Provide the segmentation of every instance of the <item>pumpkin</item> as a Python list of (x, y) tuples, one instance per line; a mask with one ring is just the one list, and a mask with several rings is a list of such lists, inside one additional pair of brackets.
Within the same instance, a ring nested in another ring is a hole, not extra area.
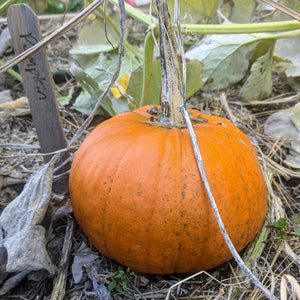
[[(150, 107), (143, 107), (137, 110), (120, 114), (98, 125), (83, 142), (76, 154), (70, 171), (70, 195), (74, 214), (80, 226), (97, 249), (103, 254), (136, 271), (157, 274), (194, 272), (210, 269), (230, 260), (232, 256), (222, 236), (203, 185), (194, 155), (191, 141), (187, 128), (167, 127), (151, 121), (151, 116), (145, 111)], [(208, 180), (223, 221), (233, 243), (238, 251), (242, 250), (256, 235), (263, 223), (267, 207), (265, 183), (255, 149), (245, 134), (227, 120), (193, 110), (189, 113), (194, 117), (203, 117), (207, 122), (195, 121), (193, 126), (199, 145)]]

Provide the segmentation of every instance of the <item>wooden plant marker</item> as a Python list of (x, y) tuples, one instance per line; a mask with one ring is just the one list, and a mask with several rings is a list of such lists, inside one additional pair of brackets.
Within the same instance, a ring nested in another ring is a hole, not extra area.
[[(58, 109), (53, 80), (51, 74), (45, 50), (41, 49), (19, 64), (19, 68), (22, 76), (25, 92), (28, 98), (34, 124), (36, 128), (39, 141), (42, 153), (46, 153), (53, 152), (60, 149), (66, 148), (67, 144), (65, 138)], [(9, 7), (7, 17), (8, 25), (12, 39), (12, 43), (16, 54), (19, 54), (34, 45), (41, 40), (41, 33), (39, 23), (37, 17), (32, 9), (27, 4), (18, 4)], [(51, 159), (52, 155), (45, 155), (44, 159), (46, 163)]]

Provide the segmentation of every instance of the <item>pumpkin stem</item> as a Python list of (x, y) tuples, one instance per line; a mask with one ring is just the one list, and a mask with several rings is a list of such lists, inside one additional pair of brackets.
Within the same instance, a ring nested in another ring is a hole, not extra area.
[(160, 51), (161, 73), (162, 80), (161, 101), (161, 106), (162, 112), (160, 122), (169, 125), (176, 127), (180, 127), (184, 124), (182, 115), (177, 108), (182, 104), (181, 81), (179, 65), (176, 49), (176, 43), (174, 31), (169, 12), (166, 0), (156, 0), (156, 4), (158, 12), (160, 44)]

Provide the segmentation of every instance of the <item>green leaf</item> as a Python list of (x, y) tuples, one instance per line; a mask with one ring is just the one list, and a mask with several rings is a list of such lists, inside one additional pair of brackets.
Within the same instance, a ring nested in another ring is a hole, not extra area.
[(187, 61), (186, 82), (186, 98), (188, 99), (198, 91), (203, 85), (204, 84), (202, 80), (203, 68), (203, 63), (197, 60)]
[[(192, 61), (187, 61), (187, 74), (186, 97), (187, 99), (193, 95), (197, 91), (201, 88), (203, 84), (202, 77), (203, 64), (197, 60)], [(151, 100), (151, 104), (156, 105), (160, 104), (161, 77), (160, 65), (160, 61), (157, 59), (153, 61), (152, 71), (151, 92), (150, 97)], [(143, 73), (142, 66), (132, 73), (128, 88), (128, 94), (134, 98), (136, 102), (140, 102), (142, 91), (143, 77)]]
[(279, 231), (277, 235), (277, 237), (279, 237), (281, 239), (286, 240), (288, 236), (286, 235), (288, 234), (283, 231)]
[[(197, 59), (204, 62), (204, 67), (203, 76), (204, 80), (212, 79), (212, 82), (205, 85), (202, 89), (208, 91), (222, 89), (224, 89), (242, 80), (249, 69), (263, 54), (258, 55), (257, 48), (263, 42), (269, 40), (269, 48), (272, 49), (273, 45), (273, 40), (272, 35), (250, 34), (238, 34), (233, 36), (231, 35), (211, 35), (205, 37), (194, 47), (186, 52), (186, 57), (190, 59)], [(253, 69), (253, 71), (260, 71), (260, 68), (256, 67), (263, 63), (262, 58), (257, 63)], [(271, 89), (269, 87), (264, 86), (264, 89)], [(255, 76), (253, 72), (251, 76)]]
[(123, 280), (122, 283), (123, 292), (124, 290), (126, 293), (127, 289), (127, 284), (128, 284), (127, 280)]
[[(270, 41), (264, 41), (257, 46), (257, 48), (266, 47), (267, 51), (261, 55), (257, 55), (256, 53), (253, 56), (255, 57), (254, 62), (251, 66), (250, 70), (250, 74), (242, 87), (240, 91), (240, 95), (244, 101), (250, 101), (254, 99), (257, 100), (261, 100), (266, 98), (270, 96), (272, 92), (272, 72), (273, 52), (275, 44), (275, 39)], [(259, 52), (257, 50), (254, 52)]]
[(294, 231), (298, 237), (299, 235), (300, 237), (300, 228), (295, 228)]
[[(100, 88), (96, 80), (75, 64), (72, 64), (70, 70), (72, 74), (78, 81), (81, 85), (86, 93), (82, 93), (76, 100), (75, 105), (74, 103), (74, 108), (81, 112), (85, 114), (90, 114), (92, 110), (93, 110), (98, 99), (101, 95), (106, 85)], [(107, 97), (103, 100), (101, 107), (110, 115), (113, 116), (117, 114), (122, 112), (131, 110), (131, 106), (127, 100), (122, 98), (117, 99), (113, 97), (113, 96), (110, 92)]]
[(221, 10), (222, 14), (232, 22), (235, 23), (250, 23), (253, 13), (257, 4), (255, 0), (235, 0), (231, 1), (222, 1)]
[(286, 227), (287, 223), (286, 219), (284, 218), (280, 218), (274, 225), (274, 227), (278, 229), (282, 229)]
[[(86, 22), (80, 30), (79, 33), (77, 42), (75, 46), (71, 51), (72, 54), (84, 54), (89, 55), (98, 53), (103, 52), (111, 51), (118, 47), (119, 40), (119, 36), (114, 29), (110, 26), (108, 22), (105, 23), (104, 19), (102, 17), (98, 17), (93, 20)], [(118, 14), (113, 14), (115, 15), (110, 16), (118, 25)], [(106, 34), (105, 31), (105, 26), (106, 28)]]
[(108, 290), (110, 291), (114, 289), (115, 288), (117, 283), (116, 280), (112, 280), (109, 284), (108, 286)]
[(54, 0), (47, 0), (47, 7), (46, 12), (49, 13), (55, 14), (60, 13), (64, 13), (66, 11), (66, 7), (64, 3)]
[[(75, 102), (72, 107), (74, 109), (80, 112), (85, 115), (89, 115), (93, 110), (97, 101), (96, 100), (96, 99), (92, 97), (89, 93), (84, 90), (83, 90), (79, 96), (77, 97)], [(100, 111), (99, 113), (101, 113)]]
[[(210, 20), (214, 19), (216, 22), (217, 18), (217, 9), (220, 2), (220, 0), (209, 0), (211, 1), (203, 0), (182, 0), (178, 3), (180, 4), (180, 8), (181, 18), (184, 19), (184, 23), (195, 23), (193, 24), (199, 23), (204, 20)], [(174, 9), (174, 0), (168, 1), (169, 10), (173, 15)]]
[(292, 216), (292, 222), (295, 224), (299, 224), (300, 222), (300, 214), (296, 214)]

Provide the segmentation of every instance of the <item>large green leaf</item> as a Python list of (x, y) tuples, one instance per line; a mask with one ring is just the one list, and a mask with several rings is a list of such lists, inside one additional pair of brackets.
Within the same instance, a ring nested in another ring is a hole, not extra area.
[[(252, 80), (256, 78), (258, 80), (259, 77), (255, 76), (254, 72), (260, 71), (258, 60), (261, 56), (267, 53), (272, 54), (272, 51), (268, 51), (275, 45), (271, 35), (245, 34), (239, 34), (237, 35), (211, 35), (205, 37), (194, 47), (186, 52), (186, 57), (190, 59), (197, 59), (204, 62), (204, 67), (203, 78), (209, 82), (203, 88), (203, 90), (213, 90), (224, 89), (240, 81), (244, 78), (251, 66), (256, 62), (252, 70)], [(270, 71), (270, 65), (265, 71)], [(263, 64), (263, 58), (261, 58), (261, 64)], [(266, 89), (266, 86), (260, 88)], [(269, 81), (267, 84), (272, 84)]]
[[(97, 53), (111, 51), (118, 47), (119, 40), (119, 36), (113, 28), (101, 17), (98, 17), (93, 20), (85, 22), (82, 27), (79, 31), (77, 43), (76, 44), (71, 51), (72, 54), (84, 54), (89, 55)], [(110, 17), (115, 19), (117, 25), (118, 23), (118, 18), (117, 14)], [(106, 27), (106, 32), (104, 31)]]

